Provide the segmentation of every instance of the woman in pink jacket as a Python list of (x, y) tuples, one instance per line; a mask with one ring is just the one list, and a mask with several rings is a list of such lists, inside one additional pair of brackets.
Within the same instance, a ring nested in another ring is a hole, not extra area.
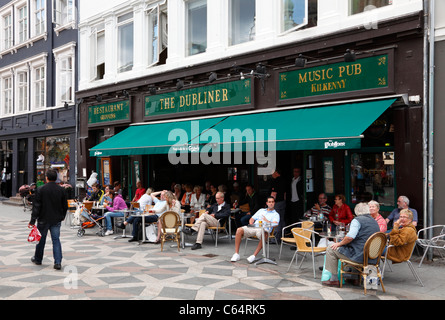
[(121, 195), (116, 192), (110, 191), (110, 195), (112, 198), (112, 206), (111, 208), (110, 203), (106, 203), (105, 207), (108, 211), (105, 215), (106, 224), (106, 228), (107, 230), (105, 234), (106, 235), (111, 235), (114, 233), (112, 229), (112, 223), (111, 218), (116, 217), (124, 217), (124, 212), (120, 211), (123, 210), (128, 209), (126, 204), (124, 200)]

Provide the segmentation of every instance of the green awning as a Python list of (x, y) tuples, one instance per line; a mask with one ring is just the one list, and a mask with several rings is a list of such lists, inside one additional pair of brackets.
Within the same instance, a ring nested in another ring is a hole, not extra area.
[(201, 150), (217, 152), (252, 151), (260, 149), (265, 150), (314, 150), (341, 149), (356, 149), (361, 147), (362, 134), (396, 99), (382, 100), (307, 108), (291, 109), (247, 114), (205, 119), (131, 126), (125, 130), (91, 149), (90, 156), (111, 156), (153, 154), (165, 154), (171, 152), (196, 152)]

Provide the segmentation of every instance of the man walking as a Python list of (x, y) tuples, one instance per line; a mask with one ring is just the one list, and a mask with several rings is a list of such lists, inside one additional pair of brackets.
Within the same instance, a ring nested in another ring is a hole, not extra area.
[(41, 265), (42, 263), (47, 234), (50, 230), (53, 248), (54, 269), (61, 270), (62, 250), (60, 239), (60, 233), (61, 223), (64, 219), (68, 208), (66, 195), (64, 188), (56, 184), (57, 172), (52, 169), (48, 169), (46, 173), (46, 179), (47, 183), (37, 189), (33, 203), (33, 208), (29, 227), (31, 228), (38, 222), (37, 227), (41, 234), (41, 240), (36, 246), (35, 253), (31, 260), (35, 265)]

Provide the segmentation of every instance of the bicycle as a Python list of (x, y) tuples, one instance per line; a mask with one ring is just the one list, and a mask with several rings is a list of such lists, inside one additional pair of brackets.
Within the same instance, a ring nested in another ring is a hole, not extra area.
[(33, 210), (32, 209), (33, 205), (32, 206), (32, 202), (34, 195), (36, 186), (35, 182), (30, 185), (24, 185), (19, 188), (19, 192), (21, 197), (22, 197), (22, 201), (24, 209), (24, 212)]

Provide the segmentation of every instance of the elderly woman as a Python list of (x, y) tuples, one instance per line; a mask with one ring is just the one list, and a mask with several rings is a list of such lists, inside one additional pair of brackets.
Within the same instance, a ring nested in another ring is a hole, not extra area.
[(385, 219), (379, 214), (380, 206), (378, 202), (374, 200), (372, 200), (368, 202), (369, 209), (371, 216), (375, 219), (379, 226), (381, 232), (386, 232), (387, 230), (387, 224)]
[(352, 220), (349, 231), (344, 238), (340, 242), (332, 244), (327, 248), (326, 253), (325, 267), (322, 276), (322, 285), (339, 287), (338, 274), (338, 260), (343, 259), (363, 263), (364, 254), (363, 253), (364, 246), (369, 237), (375, 233), (380, 231), (377, 223), (374, 218), (370, 215), (369, 206), (365, 203), (360, 203), (356, 205), (355, 210), (357, 217)]

